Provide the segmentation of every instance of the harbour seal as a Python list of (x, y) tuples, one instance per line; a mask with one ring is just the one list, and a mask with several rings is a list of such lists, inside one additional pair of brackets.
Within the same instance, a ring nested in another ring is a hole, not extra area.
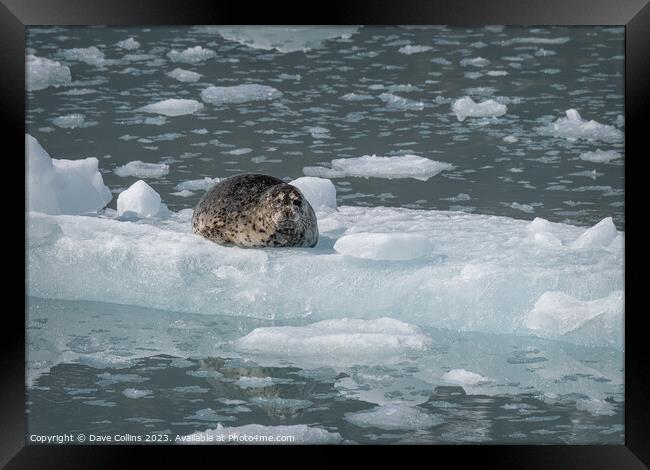
[(227, 178), (210, 188), (197, 204), (192, 219), (193, 232), (219, 244), (246, 247), (312, 247), (316, 245), (319, 235), (316, 216), (310, 204), (299, 190), (277, 178), (262, 174), (246, 173)]

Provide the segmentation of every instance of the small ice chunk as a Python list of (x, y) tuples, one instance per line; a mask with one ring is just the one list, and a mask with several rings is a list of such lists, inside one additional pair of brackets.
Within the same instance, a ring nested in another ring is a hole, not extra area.
[(165, 205), (161, 203), (161, 196), (143, 180), (138, 180), (126, 190), (120, 193), (117, 200), (117, 213), (121, 216), (147, 218), (154, 217), (159, 217), (167, 214), (168, 211)]
[(140, 111), (165, 115), (166, 116), (177, 116), (191, 114), (203, 109), (204, 105), (196, 100), (188, 99), (169, 99), (141, 107), (136, 111)]
[(182, 51), (178, 51), (174, 49), (168, 52), (167, 56), (171, 61), (194, 64), (216, 57), (216, 52), (210, 49), (206, 49), (201, 46), (194, 46), (186, 49)]
[(224, 152), (225, 154), (238, 156), (239, 155), (244, 155), (249, 153), (253, 151), (251, 148), (247, 148), (245, 147), (243, 148), (239, 148)]
[(345, 419), (349, 422), (357, 426), (365, 428), (370, 427), (391, 431), (404, 430), (424, 430), (442, 424), (443, 420), (435, 416), (431, 415), (416, 407), (402, 404), (388, 404), (365, 411), (345, 414)]
[(44, 89), (51, 86), (58, 87), (71, 84), (71, 75), (69, 67), (63, 65), (59, 62), (44, 58), (37, 57), (33, 55), (28, 55), (26, 61), (26, 86), (28, 91), (35, 91)]
[(303, 173), (308, 176), (329, 178), (352, 177), (372, 177), (392, 179), (405, 178), (412, 178), (425, 181), (439, 173), (454, 168), (451, 164), (432, 160), (415, 155), (409, 155), (385, 157), (365, 155), (361, 157), (341, 159), (335, 159), (331, 161), (331, 168), (319, 167), (303, 167)]
[(26, 133), (27, 199), (27, 209), (31, 211), (42, 212), (50, 214), (80, 214), (97, 211), (105, 206), (112, 199), (112, 195), (108, 187), (103, 184), (103, 179), (98, 169), (98, 160), (94, 157), (78, 160), (52, 159), (35, 138)]
[(616, 237), (618, 233), (611, 217), (607, 217), (602, 220), (592, 227), (588, 229), (575, 240), (571, 245), (571, 247), (576, 249), (593, 248), (600, 248), (609, 246)]
[(578, 156), (582, 160), (598, 163), (607, 163), (614, 160), (621, 158), (622, 156), (619, 152), (611, 150), (609, 151), (601, 151), (599, 148), (595, 151), (590, 151), (582, 153)]
[(441, 378), (447, 382), (462, 385), (471, 386), (483, 384), (489, 382), (490, 380), (483, 376), (477, 373), (465, 370), (466, 369), (455, 369), (451, 370), (443, 375)]
[(193, 192), (186, 189), (180, 191), (169, 193), (172, 195), (180, 197), (189, 197), (194, 195), (194, 193)]
[(589, 413), (594, 416), (611, 416), (616, 414), (615, 409), (613, 404), (604, 400), (595, 398), (588, 398), (584, 399), (578, 399), (576, 402), (576, 407), (578, 410), (585, 411)]
[(87, 48), (76, 48), (64, 50), (62, 55), (68, 60), (80, 61), (90, 65), (95, 65), (99, 66), (104, 65), (106, 61), (104, 53), (94, 46), (91, 46)]
[(256, 445), (265, 444), (277, 444), (281, 445), (292, 444), (340, 444), (343, 440), (340, 434), (304, 424), (293, 425), (267, 426), (255, 424), (250, 424), (237, 427), (223, 427), (220, 423), (216, 429), (193, 433), (187, 436), (179, 436), (176, 441), (182, 444), (252, 444)]
[(221, 180), (221, 178), (213, 178), (205, 177), (202, 179), (189, 180), (179, 183), (173, 188), (180, 191), (184, 190), (195, 191), (206, 191)]
[(424, 235), (405, 233), (362, 233), (346, 235), (338, 239), (334, 246), (335, 250), (342, 254), (356, 258), (376, 260), (400, 261), (411, 260), (421, 258), (430, 253), (431, 247), (429, 240)]
[(503, 141), (509, 143), (514, 143), (518, 142), (518, 140), (515, 136), (511, 135), (510, 135), (503, 137)]
[(624, 136), (621, 131), (612, 126), (599, 123), (593, 120), (587, 121), (582, 119), (577, 110), (573, 109), (566, 110), (566, 117), (557, 119), (556, 121), (544, 126), (537, 128), (538, 134), (562, 138), (564, 138), (570, 141), (575, 141), (579, 139), (584, 139), (588, 141), (594, 141), (599, 140), (608, 143), (619, 142), (623, 141)]
[(349, 93), (342, 96), (340, 98), (346, 101), (360, 101), (369, 100), (373, 99), (373, 96), (367, 94)]
[(91, 121), (86, 121), (84, 115), (77, 113), (56, 117), (52, 122), (58, 127), (66, 129), (83, 128), (92, 126), (97, 124), (97, 122)]
[(570, 41), (569, 37), (543, 38), (537, 37), (518, 37), (507, 40), (498, 42), (502, 45), (521, 44), (564, 44)]
[(398, 52), (407, 55), (429, 51), (433, 48), (429, 46), (417, 45), (407, 45), (398, 49)]
[(461, 60), (460, 63), (461, 66), (465, 66), (484, 67), (490, 64), (489, 60), (481, 57), (478, 57), (474, 58), (466, 58)]
[(395, 109), (404, 110), (422, 110), (424, 107), (424, 103), (420, 101), (413, 100), (389, 93), (383, 93), (378, 96), (383, 102), (387, 104), (387, 107)]
[(211, 86), (201, 91), (201, 98), (205, 103), (209, 103), (214, 105), (231, 104), (236, 104), (255, 101), (268, 101), (282, 97), (282, 92), (270, 86), (255, 84), (240, 85), (224, 87)]
[(177, 80), (181, 82), (195, 82), (199, 80), (202, 76), (201, 74), (187, 70), (179, 68), (175, 68), (175, 69), (167, 73), (166, 75)]
[(128, 37), (130, 38), (117, 42), (116, 45), (118, 47), (127, 50), (134, 50), (139, 48), (141, 44), (132, 37)]
[(491, 99), (478, 103), (474, 102), (469, 96), (465, 96), (455, 101), (452, 105), (452, 111), (456, 114), (458, 121), (462, 122), (468, 117), (497, 117), (506, 114), (507, 110), (506, 105), (497, 102)]
[(528, 213), (532, 213), (534, 212), (534, 208), (530, 205), (526, 204), (522, 204), (515, 202), (514, 202), (510, 204), (510, 207), (516, 210), (520, 210), (520, 211)]
[(149, 396), (153, 393), (151, 390), (145, 390), (130, 388), (128, 388), (122, 391), (123, 395), (127, 397), (127, 398), (136, 399), (144, 397)]
[(314, 177), (302, 177), (290, 182), (290, 184), (298, 188), (303, 194), (314, 210), (319, 211), (327, 211), (336, 210), (337, 206), (336, 195), (336, 189), (334, 185), (329, 179)]
[(555, 291), (545, 292), (536, 302), (533, 309), (529, 311), (524, 321), (524, 325), (542, 336), (548, 336), (552, 337), (564, 335), (577, 329), (589, 321), (601, 315), (616, 315), (623, 312), (623, 290), (613, 291), (609, 296), (589, 301), (582, 301), (563, 292)]
[(344, 318), (323, 321), (300, 327), (264, 327), (255, 329), (247, 335), (235, 342), (236, 349), (242, 352), (257, 354), (290, 356), (315, 358), (326, 363), (327, 359), (349, 363), (354, 363), (361, 356), (382, 356), (412, 350), (425, 350), (430, 344), (430, 339), (415, 326), (390, 318), (382, 318), (374, 320), (361, 320)]
[(152, 163), (146, 163), (138, 160), (136, 161), (132, 161), (115, 169), (114, 173), (121, 177), (127, 177), (132, 176), (140, 178), (158, 178), (167, 175), (169, 172), (169, 165), (162, 163), (158, 164)]

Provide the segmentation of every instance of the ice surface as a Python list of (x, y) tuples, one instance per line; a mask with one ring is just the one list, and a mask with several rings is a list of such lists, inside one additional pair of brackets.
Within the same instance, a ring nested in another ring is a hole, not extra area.
[(132, 37), (128, 37), (130, 38), (117, 42), (116, 45), (118, 47), (127, 50), (134, 50), (139, 48), (141, 44)]
[(598, 163), (607, 163), (614, 160), (621, 158), (622, 156), (619, 152), (611, 150), (609, 151), (603, 151), (599, 150), (586, 152), (580, 154), (579, 158), (586, 161)]
[(417, 45), (407, 45), (398, 49), (398, 53), (399, 52), (403, 54), (409, 55), (417, 53), (429, 51), (433, 48), (429, 46)]
[(168, 52), (167, 56), (171, 61), (192, 64), (196, 64), (209, 59), (216, 57), (216, 52), (210, 49), (206, 49), (201, 46), (194, 46), (186, 49), (182, 51), (178, 51), (174, 49)]
[(402, 233), (354, 233), (352, 234), (343, 236), (336, 241), (334, 248), (339, 253), (356, 258), (373, 260), (402, 261), (412, 260), (424, 257), (432, 252), (432, 247), (427, 237), (418, 234)]
[(340, 444), (343, 440), (339, 433), (327, 431), (323, 429), (302, 424), (296, 425), (265, 426), (256, 424), (252, 424), (236, 427), (224, 427), (219, 424), (216, 429), (198, 432), (183, 437), (181, 443), (188, 444), (251, 444), (255, 445), (266, 444), (272, 445), (277, 444), (283, 445), (292, 444)]
[(119, 215), (132, 218), (135, 217), (145, 218), (154, 217), (161, 217), (168, 214), (168, 210), (165, 205), (161, 203), (161, 196), (143, 180), (139, 180), (127, 189), (119, 194), (117, 201), (117, 211)]
[(56, 117), (52, 122), (58, 127), (67, 129), (82, 128), (89, 127), (97, 124), (97, 122), (90, 121), (86, 121), (85, 116), (81, 114), (77, 113)]
[(247, 84), (243, 85), (223, 87), (211, 86), (201, 91), (201, 99), (205, 102), (215, 105), (230, 104), (237, 104), (255, 101), (266, 101), (280, 98), (283, 94), (278, 90), (270, 86), (255, 84)]
[(400, 110), (422, 110), (424, 107), (424, 103), (395, 95), (390, 93), (383, 93), (378, 96), (385, 104), (386, 102), (387, 107)]
[(477, 385), (482, 383), (489, 382), (489, 379), (481, 375), (474, 372), (468, 371), (464, 369), (453, 369), (443, 375), (442, 379), (447, 382), (460, 385), (471, 386)]
[(611, 217), (607, 217), (592, 227), (588, 229), (576, 240), (570, 245), (574, 248), (581, 249), (588, 248), (595, 249), (609, 246), (614, 240), (617, 237), (618, 233)]
[(315, 211), (327, 211), (336, 210), (337, 206), (336, 195), (336, 189), (334, 185), (329, 179), (313, 177), (302, 177), (290, 182), (290, 184), (298, 188), (302, 193)]
[(439, 173), (454, 168), (451, 164), (436, 161), (415, 155), (409, 155), (385, 157), (364, 155), (366, 156), (342, 159), (335, 159), (331, 161), (331, 168), (319, 167), (303, 167), (303, 173), (308, 176), (328, 178), (353, 177), (372, 177), (392, 179), (397, 178), (412, 178), (425, 181)]
[(191, 71), (179, 68), (175, 68), (175, 69), (167, 73), (167, 77), (168, 76), (177, 80), (181, 82), (195, 82), (199, 80), (202, 76), (201, 74)]
[(301, 51), (305, 52), (311, 49), (320, 47), (324, 41), (336, 38), (348, 38), (357, 31), (359, 27), (351, 27), (293, 26), (289, 27), (273, 26), (233, 27), (222, 27), (211, 26), (199, 28), (205, 32), (214, 32), (219, 34), (227, 40), (234, 41), (251, 48), (265, 50), (275, 50), (279, 52), (286, 53)]
[(103, 179), (98, 169), (98, 160), (93, 157), (77, 160), (52, 159), (35, 138), (26, 133), (27, 201), (27, 210), (54, 214), (79, 214), (101, 210), (112, 198), (110, 190), (103, 183)]
[(187, 99), (168, 99), (139, 108), (138, 111), (160, 114), (167, 116), (177, 116), (191, 114), (201, 110), (205, 106), (197, 100)]
[(363, 320), (343, 318), (323, 321), (300, 327), (267, 327), (257, 328), (247, 335), (235, 342), (236, 350), (250, 354), (279, 357), (296, 358), (319, 364), (353, 364), (362, 362), (381, 363), (391, 357), (399, 356), (410, 351), (424, 350), (430, 346), (431, 342), (417, 327), (391, 318), (382, 318), (374, 320)]
[(174, 188), (181, 191), (183, 190), (196, 191), (206, 191), (215, 184), (222, 180), (219, 178), (215, 178), (205, 177), (202, 179), (190, 180), (184, 181), (176, 185)]
[(601, 336), (599, 344), (620, 344), (620, 338), (623, 319), (623, 290), (617, 290), (605, 297), (593, 300), (583, 301), (560, 291), (553, 291), (545, 292), (535, 304), (533, 309), (528, 313), (525, 319), (525, 326), (541, 336), (552, 337), (560, 337), (576, 330), (596, 318), (601, 317), (608, 320), (604, 331), (609, 334)]
[[(319, 214), (319, 225), (339, 226), (337, 235), (328, 232), (314, 249), (244, 249), (217, 245), (191, 233), (191, 210), (184, 210), (160, 221), (147, 219), (132, 223), (110, 217), (57, 216), (29, 213), (30, 222), (43, 224), (52, 236), (44, 238), (28, 234), (28, 295), (46, 298), (111, 302), (180, 312), (280, 319), (309, 317), (315, 320), (343, 318), (370, 320), (387, 316), (418, 325), (461, 330), (531, 335), (523, 321), (544, 293), (556, 290), (587, 302), (623, 289), (623, 254), (622, 233), (607, 247), (587, 249), (568, 246), (586, 232), (583, 227), (547, 222), (544, 229), (561, 243), (551, 246), (536, 242), (527, 221), (502, 217), (455, 212), (398, 208), (339, 206), (338, 211)], [(403, 262), (371, 262), (340, 255), (332, 247), (339, 236), (362, 232), (417, 234), (427, 238), (433, 247), (429, 257)], [(574, 342), (582, 341), (581, 335), (598, 338), (598, 332), (609, 334), (609, 324), (594, 320), (561, 339)]]
[(377, 428), (385, 430), (424, 430), (442, 424), (443, 420), (427, 413), (413, 406), (388, 404), (374, 408), (370, 410), (353, 413), (347, 413), (344, 418), (349, 422), (357, 426), (365, 428)]
[(58, 87), (71, 84), (71, 75), (69, 67), (63, 65), (59, 62), (45, 58), (38, 57), (33, 55), (28, 55), (26, 59), (26, 86), (28, 91), (35, 91), (44, 89), (51, 86)]
[(152, 163), (146, 163), (138, 160), (136, 161), (132, 161), (124, 165), (117, 167), (114, 171), (115, 174), (121, 177), (127, 177), (132, 176), (140, 178), (158, 178), (167, 175), (169, 172), (169, 165), (162, 163), (158, 164)]
[(104, 53), (94, 46), (91, 46), (87, 48), (76, 48), (64, 50), (63, 55), (67, 60), (80, 61), (90, 65), (103, 66), (106, 62)]
[(468, 117), (496, 117), (504, 115), (507, 111), (506, 105), (497, 102), (491, 99), (478, 103), (474, 102), (469, 96), (465, 96), (453, 102), (451, 109), (455, 113), (458, 120), (462, 122)]
[(583, 120), (577, 110), (573, 109), (566, 110), (566, 117), (557, 119), (556, 121), (547, 125), (537, 128), (538, 134), (550, 136), (564, 138), (570, 141), (575, 141), (579, 139), (584, 139), (588, 141), (595, 141), (599, 140), (604, 142), (611, 143), (619, 142), (623, 141), (624, 136), (621, 131), (612, 126), (599, 123), (593, 120)]

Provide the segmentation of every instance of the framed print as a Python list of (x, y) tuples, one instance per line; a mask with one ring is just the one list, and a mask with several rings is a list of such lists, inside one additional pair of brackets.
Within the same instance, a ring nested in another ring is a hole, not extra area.
[(2, 90), (7, 135), (24, 155), (24, 257), (24, 316), (5, 332), (2, 462), (9, 468), (45, 467), (61, 460), (107, 465), (134, 448), (242, 445), (271, 447), (406, 446), (485, 459), (507, 468), (644, 468), (648, 463), (648, 369), (640, 317), (630, 302), (637, 283), (625, 230), (640, 224), (628, 208), (643, 172), (630, 170), (641, 157), (647, 101), (649, 7), (643, 1), (609, 4), (498, 2), (488, 10), (479, 2), (332, 5), (318, 17), (192, 1), (183, 8), (170, 2), (145, 2), (127, 7), (103, 1), (83, 9), (78, 2), (5, 2), (1, 8), (6, 84)]

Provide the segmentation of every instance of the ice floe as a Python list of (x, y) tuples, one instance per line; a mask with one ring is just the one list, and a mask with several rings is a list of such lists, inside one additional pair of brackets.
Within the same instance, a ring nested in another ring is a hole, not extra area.
[(130, 37), (126, 39), (118, 42), (116, 44), (117, 47), (127, 50), (134, 50), (139, 48), (141, 44), (132, 37)]
[(466, 369), (453, 369), (444, 374), (442, 377), (443, 380), (450, 383), (467, 386), (472, 386), (484, 383), (491, 381), (490, 380), (477, 373), (465, 370)]
[(474, 58), (466, 58), (461, 60), (460, 63), (461, 67), (462, 66), (485, 67), (491, 63), (489, 60), (481, 57), (478, 57)]
[(203, 109), (204, 105), (197, 100), (187, 99), (168, 99), (145, 106), (138, 109), (140, 111), (159, 114), (167, 116), (176, 116), (192, 114)]
[(319, 211), (327, 211), (336, 210), (337, 206), (336, 195), (336, 189), (334, 185), (329, 179), (313, 177), (301, 177), (290, 182), (290, 184), (298, 188), (306, 198), (314, 210)]
[(230, 104), (236, 104), (257, 101), (267, 101), (276, 99), (282, 97), (282, 92), (270, 86), (255, 84), (246, 84), (242, 85), (223, 87), (211, 86), (201, 91), (201, 99), (206, 103), (215, 105)]
[(216, 57), (216, 52), (210, 49), (203, 48), (202, 46), (194, 46), (186, 49), (182, 51), (178, 51), (174, 49), (168, 52), (167, 56), (171, 61), (192, 64), (196, 64), (212, 58)]
[(422, 110), (424, 107), (424, 103), (419, 101), (414, 100), (398, 96), (391, 93), (383, 93), (379, 95), (379, 99), (386, 103), (387, 107), (390, 108), (400, 110)]
[(180, 191), (184, 190), (195, 191), (206, 191), (215, 184), (222, 180), (220, 178), (215, 178), (205, 177), (202, 179), (189, 180), (179, 183), (173, 188)]
[(130, 388), (128, 388), (124, 390), (123, 389), (122, 394), (128, 398), (132, 399), (136, 399), (151, 396), (153, 391), (149, 390)]
[(334, 249), (339, 253), (356, 258), (374, 260), (397, 261), (403, 261), (412, 260), (424, 257), (431, 253), (432, 247), (427, 237), (418, 234), (402, 233), (352, 233), (354, 234), (344, 235), (335, 242)]
[(89, 127), (99, 124), (95, 121), (86, 121), (85, 116), (79, 113), (74, 113), (55, 118), (52, 123), (58, 127), (66, 129), (83, 128)]
[(162, 217), (166, 216), (169, 212), (166, 206), (162, 204), (160, 195), (143, 180), (139, 180), (127, 189), (119, 194), (117, 201), (117, 211), (118, 215), (130, 218), (139, 218)]
[(50, 87), (57, 87), (69, 85), (71, 82), (71, 73), (69, 67), (63, 65), (59, 62), (45, 58), (38, 57), (30, 54), (26, 59), (26, 86), (28, 91), (35, 91), (44, 89)]
[(167, 73), (167, 77), (168, 76), (177, 80), (181, 82), (195, 82), (199, 80), (202, 76), (201, 74), (191, 71), (179, 68), (175, 68), (175, 69)]
[(114, 171), (115, 174), (121, 177), (127, 177), (132, 176), (140, 178), (158, 178), (167, 175), (169, 172), (169, 165), (162, 163), (158, 164), (154, 163), (146, 163), (138, 160), (136, 161), (132, 161), (124, 165), (117, 167)]
[(499, 103), (494, 100), (490, 99), (477, 103), (469, 96), (466, 96), (454, 101), (451, 108), (460, 123), (469, 117), (497, 117), (506, 114), (507, 110), (506, 105)]
[(252, 424), (235, 427), (223, 427), (220, 423), (217, 428), (201, 432), (196, 432), (187, 436), (183, 436), (177, 439), (177, 443), (188, 444), (236, 444), (269, 445), (277, 444), (281, 445), (302, 444), (340, 444), (343, 440), (340, 434), (304, 424), (292, 425), (267, 426)]
[(536, 129), (542, 135), (564, 138), (570, 141), (575, 141), (579, 139), (583, 139), (589, 141), (601, 141), (609, 143), (622, 142), (624, 137), (623, 133), (618, 129), (612, 126), (599, 123), (594, 120), (583, 120), (577, 110), (573, 109), (566, 110), (566, 117), (562, 117), (551, 123)]
[(599, 149), (595, 151), (582, 152), (578, 157), (582, 160), (598, 163), (608, 163), (614, 160), (621, 158), (622, 156), (619, 152), (611, 150), (609, 151), (603, 151)]
[(384, 157), (373, 155), (367, 155), (360, 157), (341, 159), (335, 159), (331, 161), (331, 168), (319, 167), (303, 167), (303, 173), (308, 176), (328, 178), (357, 177), (371, 177), (392, 179), (401, 178), (412, 178), (425, 181), (439, 173), (454, 168), (451, 164), (432, 160), (415, 155), (408, 155)]
[(346, 414), (345, 419), (356, 426), (367, 428), (377, 428), (390, 431), (409, 430), (414, 431), (427, 429), (442, 424), (443, 420), (415, 407), (401, 404), (387, 404), (369, 410)]
[(201, 31), (211, 33), (217, 33), (227, 40), (236, 42), (251, 48), (263, 50), (275, 50), (282, 53), (287, 53), (299, 51), (307, 51), (321, 46), (326, 40), (338, 38), (348, 38), (357, 31), (359, 27), (295, 26), (253, 26), (249, 27), (206, 26), (197, 28)]
[(429, 51), (433, 48), (429, 46), (417, 45), (407, 45), (398, 49), (398, 52), (407, 55)]
[(98, 160), (94, 157), (78, 160), (52, 159), (35, 138), (26, 133), (25, 139), (27, 176), (26, 180), (27, 192), (27, 210), (55, 214), (79, 214), (98, 211), (103, 208), (112, 198), (110, 190), (103, 183), (103, 179), (98, 169)]
[(73, 61), (80, 61), (90, 65), (102, 66), (107, 62), (104, 53), (94, 46), (92, 46), (85, 48), (76, 48), (64, 50), (62, 54), (65, 59)]

